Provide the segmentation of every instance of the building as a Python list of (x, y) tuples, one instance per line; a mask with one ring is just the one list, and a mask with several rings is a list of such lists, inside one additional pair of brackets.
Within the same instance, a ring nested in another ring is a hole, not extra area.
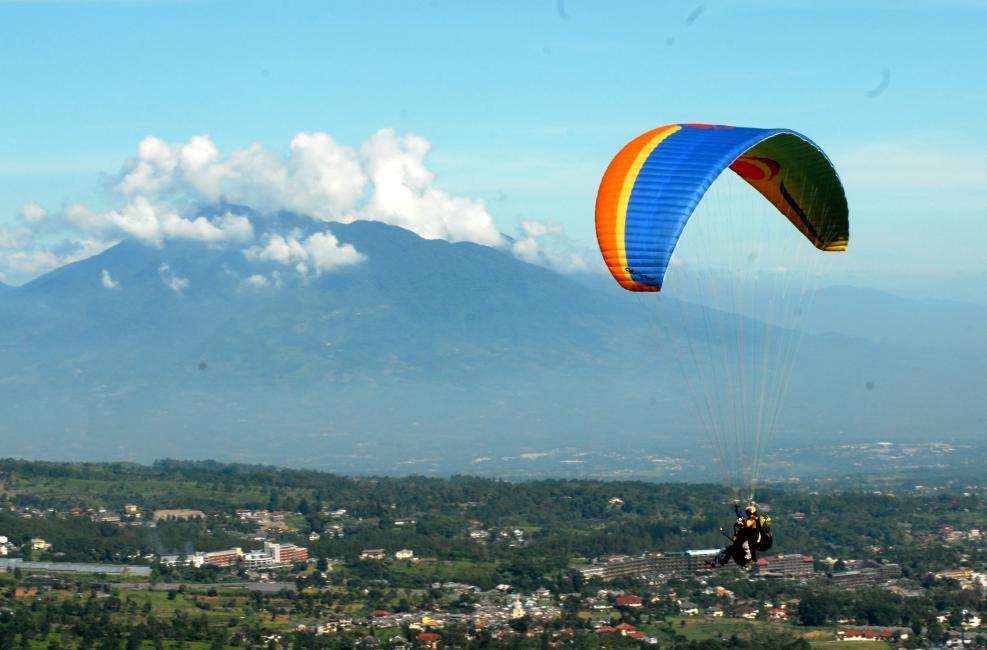
[(859, 564), (863, 568), (831, 574), (831, 584), (847, 588), (878, 584), (897, 578), (902, 575), (900, 565), (892, 563), (881, 563), (871, 560)]
[(186, 520), (199, 518), (204, 520), (206, 516), (204, 512), (198, 510), (186, 509), (164, 509), (154, 511), (152, 519), (156, 522), (169, 519)]
[(689, 601), (684, 601), (680, 603), (679, 610), (681, 614), (688, 616), (695, 616), (699, 614), (699, 609), (697, 605)]
[(30, 547), (32, 551), (46, 551), (51, 549), (52, 545), (42, 538), (32, 538), (30, 541)]
[(912, 631), (910, 628), (900, 627), (858, 626), (841, 626), (837, 631), (836, 635), (838, 640), (845, 640), (849, 641), (856, 640), (886, 641), (891, 642), (902, 641), (907, 640)]
[(385, 559), (387, 555), (385, 549), (365, 549), (360, 553), (359, 558), (361, 560), (381, 560)]
[(787, 579), (793, 579), (810, 577), (815, 573), (813, 557), (806, 555), (780, 554), (775, 556), (765, 557), (758, 560), (754, 568), (753, 574), (763, 577), (777, 577)]
[(788, 615), (785, 609), (779, 608), (769, 608), (768, 611), (768, 616), (769, 620), (775, 621), (779, 621), (783, 622), (788, 620)]
[(272, 568), (276, 565), (273, 557), (267, 552), (260, 550), (254, 550), (244, 554), (241, 558), (242, 565), (245, 570), (252, 571)]
[(596, 577), (606, 581), (621, 577), (661, 574), (670, 575), (694, 573), (706, 566), (706, 562), (716, 556), (719, 551), (715, 549), (693, 550), (683, 552), (651, 553), (635, 557), (619, 556), (603, 563), (594, 564), (579, 569), (582, 575), (588, 579)]
[(618, 607), (639, 608), (643, 606), (642, 598), (637, 596), (617, 596), (615, 600), (616, 606)]
[(202, 564), (223, 567), (236, 565), (237, 561), (243, 554), (242, 549), (236, 546), (235, 548), (198, 554), (200, 558), (198, 564)]
[(414, 552), (409, 549), (404, 549), (397, 551), (394, 555), (395, 559), (400, 560), (410, 560), (414, 558)]
[(841, 572), (832, 574), (831, 579), (832, 584), (845, 588), (850, 588), (875, 584), (880, 580), (877, 571), (873, 569), (861, 569)]
[(278, 565), (287, 565), (296, 562), (308, 560), (308, 550), (303, 547), (299, 547), (293, 544), (282, 544), (269, 542), (265, 542), (264, 549), (273, 559), (274, 563)]

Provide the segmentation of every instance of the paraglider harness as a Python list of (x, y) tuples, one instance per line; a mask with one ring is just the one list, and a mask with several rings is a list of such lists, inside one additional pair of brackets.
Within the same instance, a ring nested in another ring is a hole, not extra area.
[[(749, 517), (740, 512), (739, 504), (735, 501), (733, 505), (738, 518), (735, 524), (732, 537), (720, 528), (721, 533), (732, 542), (709, 564), (713, 567), (726, 565), (731, 558), (738, 566), (749, 567), (756, 563), (756, 553), (770, 549), (773, 544), (773, 538), (771, 532), (771, 519), (769, 515), (754, 513), (754, 526), (748, 526)], [(748, 503), (753, 505), (753, 500)]]
[[(758, 534), (753, 545), (754, 550), (759, 552), (769, 550), (773, 544), (773, 537), (771, 533), (771, 519), (769, 515), (756, 513), (756, 523), (754, 527)], [(745, 515), (741, 514), (739, 504), (735, 501), (733, 505), (738, 518), (738, 523), (746, 520)], [(749, 504), (753, 505), (754, 501), (748, 501)]]

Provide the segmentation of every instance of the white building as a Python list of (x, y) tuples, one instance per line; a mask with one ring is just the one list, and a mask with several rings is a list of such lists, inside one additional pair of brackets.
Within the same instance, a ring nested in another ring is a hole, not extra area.
[(254, 550), (244, 554), (242, 558), (243, 566), (244, 570), (259, 570), (274, 567), (275, 562), (272, 556), (267, 552), (260, 550)]
[(410, 560), (414, 558), (414, 552), (409, 549), (403, 549), (395, 552), (394, 556), (396, 560)]

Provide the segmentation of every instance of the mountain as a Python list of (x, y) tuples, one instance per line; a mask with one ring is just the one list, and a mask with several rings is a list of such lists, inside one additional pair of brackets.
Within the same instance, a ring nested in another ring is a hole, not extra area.
[(987, 349), (987, 306), (951, 300), (916, 299), (901, 297), (871, 289), (843, 286), (835, 286), (818, 290), (812, 298), (805, 322), (808, 330), (816, 333), (835, 332), (885, 343), (922, 347), (974, 348)]
[[(362, 263), (301, 279), (282, 266), (248, 260), (241, 251), (174, 242), (157, 249), (129, 241), (0, 294), (0, 408), (4, 455), (66, 459), (148, 460), (164, 456), (276, 463), (347, 471), (446, 472), (483, 469), (483, 459), (537, 460), (572, 469), (588, 454), (617, 455), (642, 463), (698, 448), (702, 441), (676, 352), (687, 346), (671, 315), (697, 309), (667, 297), (603, 290), (517, 259), (502, 250), (471, 244), (422, 239), (406, 230), (374, 222), (318, 224), (292, 215), (279, 215), (277, 226), (309, 232), (323, 227), (367, 257)], [(981, 436), (986, 413), (977, 386), (986, 355), (979, 351), (927, 348), (830, 333), (805, 336), (779, 427), (779, 438), (790, 441)], [(722, 356), (719, 339), (708, 338), (695, 353), (700, 359)], [(778, 328), (743, 321), (739, 325), (768, 335)], [(256, 286), (247, 279), (263, 273), (269, 286)]]

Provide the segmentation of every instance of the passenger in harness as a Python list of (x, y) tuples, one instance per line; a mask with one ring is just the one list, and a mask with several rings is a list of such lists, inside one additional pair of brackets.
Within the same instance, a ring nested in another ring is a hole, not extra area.
[[(734, 510), (738, 518), (733, 528), (733, 534), (728, 536), (732, 542), (712, 560), (706, 563), (712, 567), (724, 566), (732, 559), (737, 565), (747, 568), (753, 566), (757, 559), (756, 552), (770, 549), (773, 543), (773, 538), (770, 531), (770, 517), (758, 514), (756, 504), (751, 500), (741, 515), (738, 502), (734, 501)], [(720, 533), (727, 534), (720, 528)]]

